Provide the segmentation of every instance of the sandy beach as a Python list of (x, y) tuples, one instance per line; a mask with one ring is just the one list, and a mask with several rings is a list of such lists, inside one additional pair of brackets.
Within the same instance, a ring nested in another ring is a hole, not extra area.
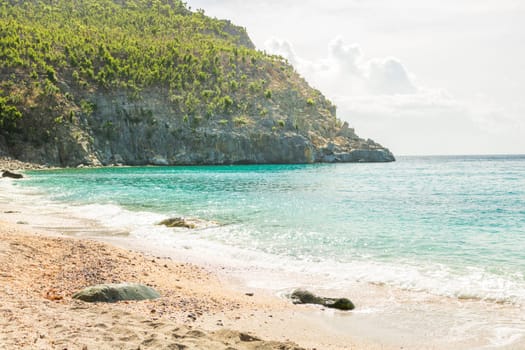
[[(2, 222), (0, 226), (0, 258), (1, 300), (0, 343), (5, 349), (24, 348), (54, 349), (153, 348), (192, 348), (213, 349), (238, 348), (293, 349), (298, 348), (295, 344), (287, 342), (266, 342), (245, 333), (222, 329), (215, 332), (204, 332), (194, 327), (195, 321), (204, 315), (211, 316), (221, 313), (247, 315), (258, 310), (276, 310), (282, 306), (275, 304), (267, 304), (265, 300), (228, 291), (215, 277), (201, 268), (188, 264), (179, 264), (169, 260), (154, 258), (112, 247), (106, 244), (69, 238), (41, 236)], [(71, 299), (73, 293), (89, 285), (122, 281), (134, 281), (155, 287), (163, 295), (159, 300), (139, 302), (122, 302), (111, 304), (91, 304)]]

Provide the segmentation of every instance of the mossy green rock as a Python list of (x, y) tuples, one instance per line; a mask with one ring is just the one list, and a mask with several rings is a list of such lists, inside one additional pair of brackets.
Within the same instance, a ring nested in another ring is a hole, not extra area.
[(160, 225), (164, 225), (171, 228), (178, 227), (192, 229), (196, 227), (193, 223), (187, 221), (183, 218), (170, 218), (162, 221), (157, 224)]
[(123, 283), (119, 284), (101, 284), (88, 287), (74, 294), (72, 298), (88, 302), (114, 302), (128, 300), (138, 300), (155, 299), (160, 297), (160, 293), (149, 287), (144, 285), (133, 283)]
[(355, 307), (353, 303), (349, 299), (345, 298), (339, 298), (333, 299), (329, 298), (325, 298), (325, 302), (323, 305), (330, 308), (333, 308), (341, 310), (353, 310)]
[(333, 308), (346, 311), (348, 310), (352, 310), (356, 307), (349, 299), (345, 298), (329, 298), (317, 296), (310, 292), (305, 290), (298, 289), (293, 292), (290, 296), (294, 304), (315, 304), (324, 306), (329, 308)]
[(316, 296), (312, 293), (308, 291), (304, 290), (296, 290), (291, 294), (291, 298), (292, 300), (295, 304), (322, 304), (324, 300), (320, 297)]
[(14, 173), (8, 170), (4, 170), (2, 174), (2, 177), (6, 177), (16, 179), (24, 178), (22, 174)]

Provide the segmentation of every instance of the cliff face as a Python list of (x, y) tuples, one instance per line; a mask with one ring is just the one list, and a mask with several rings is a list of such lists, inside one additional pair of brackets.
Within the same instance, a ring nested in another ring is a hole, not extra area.
[[(270, 118), (265, 118), (251, 125), (242, 125), (238, 122), (228, 119), (226, 123), (207, 123), (203, 125), (179, 125), (175, 123), (163, 104), (134, 106), (131, 110), (122, 109), (120, 115), (114, 112), (118, 106), (114, 102), (105, 105), (100, 112), (101, 116), (94, 128), (94, 146), (96, 157), (104, 165), (113, 163), (166, 165), (171, 164), (225, 164), (248, 163), (296, 163), (362, 161), (387, 161), (392, 159), (390, 154), (379, 145), (357, 138), (350, 129), (340, 129), (334, 138), (323, 138), (313, 132), (301, 132), (290, 126), (280, 124)], [(152, 119), (138, 118), (143, 112), (142, 108), (151, 112)], [(109, 121), (111, 127), (103, 127)]]
[(140, 165), (150, 164), (156, 165), (223, 164), (343, 162), (386, 162), (394, 159), (389, 151), (372, 141), (359, 138), (347, 124), (329, 120), (323, 125), (318, 124), (320, 115), (310, 116), (301, 113), (297, 116), (283, 115), (252, 118), (227, 117), (208, 120), (196, 118), (186, 120), (174, 117), (175, 112), (159, 93), (155, 91), (148, 94), (140, 101), (130, 101), (126, 94), (100, 93), (92, 96), (96, 109), (90, 117), (81, 116), (78, 125), (65, 124), (60, 126), (56, 132), (59, 136), (48, 142), (37, 145), (17, 141), (11, 149), (17, 158), (38, 163), (74, 166), (81, 164), (90, 165), (108, 165), (117, 164)]
[[(140, 31), (123, 27), (109, 17), (108, 22), (91, 18), (89, 9), (68, 8), (68, 1), (49, 2), (47, 9), (59, 6), (50, 23), (41, 17), (37, 3), (28, 8), (16, 2), (9, 6), (0, 20), (1, 29), (5, 29), (0, 45), (3, 61), (0, 71), (0, 149), (22, 160), (63, 166), (124, 164), (135, 165), (285, 163), (393, 161), (394, 157), (387, 149), (372, 141), (359, 138), (349, 126), (336, 118), (335, 108), (320, 92), (313, 89), (280, 57), (266, 55), (255, 50), (244, 29), (234, 26), (230, 22), (211, 19), (200, 13), (190, 13), (178, 2), (166, 1), (162, 10), (151, 8), (147, 1), (128, 1), (126, 6), (107, 0), (107, 5), (118, 18), (128, 16), (126, 23), (139, 23)], [(57, 36), (51, 27), (56, 21), (56, 14), (71, 11), (70, 22), (72, 32), (85, 27), (93, 29), (84, 40), (71, 40), (64, 23), (58, 27), (66, 33)], [(127, 44), (122, 44), (121, 34), (132, 36)], [(159, 24), (145, 25), (158, 17), (163, 17)], [(132, 2), (139, 8), (127, 9)], [(159, 35), (165, 39), (154, 42)], [(19, 15), (23, 11), (26, 23)], [(30, 35), (32, 31), (43, 35)]]

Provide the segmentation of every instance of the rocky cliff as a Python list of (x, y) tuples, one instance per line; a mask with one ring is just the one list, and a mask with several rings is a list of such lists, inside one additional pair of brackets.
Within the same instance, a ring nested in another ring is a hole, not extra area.
[(0, 53), (2, 60), (0, 71), (0, 150), (21, 160), (63, 166), (124, 164), (137, 165), (349, 162), (392, 162), (395, 158), (387, 149), (373, 141), (359, 138), (349, 126), (336, 118), (334, 106), (318, 91), (310, 87), (285, 60), (255, 50), (244, 29), (230, 23), (206, 17), (202, 12), (191, 13), (179, 1), (85, 1), (73, 7), (68, 1), (9, 2), (0, 9)]

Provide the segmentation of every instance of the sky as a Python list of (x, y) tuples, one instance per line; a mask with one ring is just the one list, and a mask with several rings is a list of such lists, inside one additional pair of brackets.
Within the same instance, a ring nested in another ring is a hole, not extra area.
[(284, 56), (306, 80), (336, 104), (338, 118), (349, 122), (359, 136), (373, 139), (387, 147), (396, 155), (501, 154), (525, 154), (525, 1), (520, 0), (187, 0), (193, 10), (204, 9), (207, 15), (231, 21), (246, 28), (257, 49)]

